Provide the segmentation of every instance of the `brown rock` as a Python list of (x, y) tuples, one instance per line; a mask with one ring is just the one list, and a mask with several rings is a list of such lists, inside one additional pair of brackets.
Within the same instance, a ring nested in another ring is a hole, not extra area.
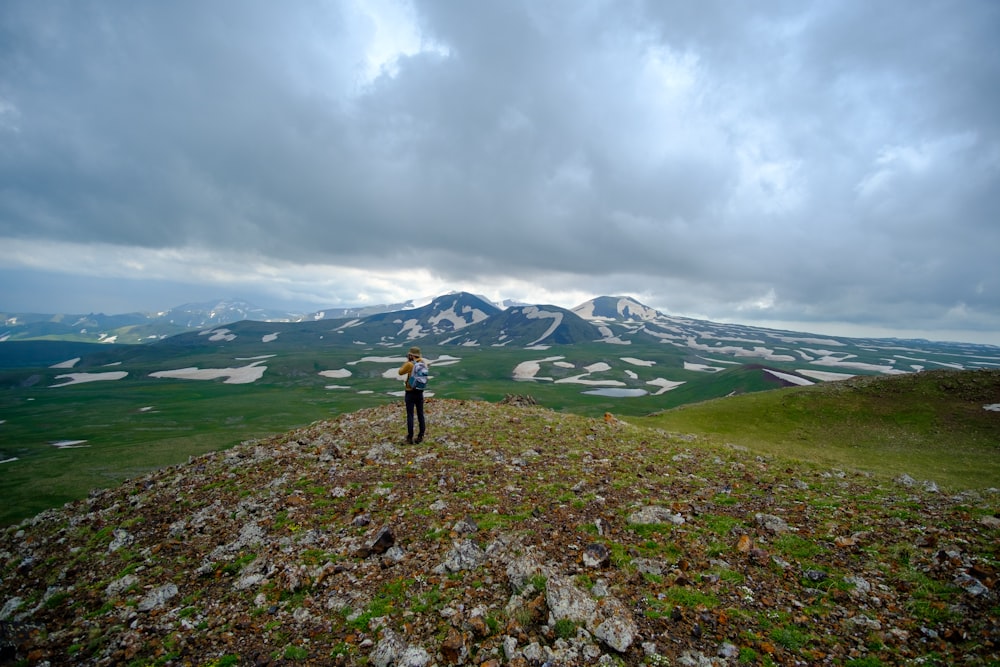
[(464, 661), (467, 651), (464, 638), (461, 632), (454, 628), (451, 628), (440, 649), (442, 656), (447, 663), (454, 664)]

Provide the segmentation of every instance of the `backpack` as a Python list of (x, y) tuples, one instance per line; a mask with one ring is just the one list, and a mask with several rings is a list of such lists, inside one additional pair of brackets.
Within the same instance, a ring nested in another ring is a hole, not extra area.
[(429, 378), (429, 371), (427, 363), (422, 358), (415, 361), (408, 383), (411, 389), (422, 390), (426, 388)]

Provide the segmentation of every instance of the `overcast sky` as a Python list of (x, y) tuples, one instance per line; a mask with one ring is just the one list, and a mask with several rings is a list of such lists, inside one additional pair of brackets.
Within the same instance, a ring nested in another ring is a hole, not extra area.
[(387, 303), (457, 290), (570, 308), (599, 295), (629, 295), (665, 313), (842, 335), (891, 335), (1000, 344), (1000, 4), (994, 0), (860, 0), (743, 2), (532, 0), (461, 1), (79, 0), (3, 0), (0, 17), (0, 311), (115, 313), (158, 310), (192, 301), (236, 297), (264, 306), (305, 308)]

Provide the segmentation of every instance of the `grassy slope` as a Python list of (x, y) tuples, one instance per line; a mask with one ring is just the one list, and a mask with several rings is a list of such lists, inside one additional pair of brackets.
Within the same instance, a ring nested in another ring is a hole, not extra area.
[(829, 384), (757, 393), (709, 401), (629, 421), (668, 430), (711, 434), (717, 439), (760, 451), (822, 464), (892, 475), (906, 473), (918, 479), (931, 480), (953, 489), (1000, 487), (1000, 413), (985, 410), (982, 406), (1000, 401), (1000, 370), (966, 372), (936, 371), (886, 378), (867, 377)]

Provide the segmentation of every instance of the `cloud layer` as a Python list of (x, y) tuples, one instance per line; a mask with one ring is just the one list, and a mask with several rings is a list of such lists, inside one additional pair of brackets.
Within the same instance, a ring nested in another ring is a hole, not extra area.
[(320, 307), (396, 301), (452, 289), (569, 306), (598, 294), (629, 294), (665, 312), (752, 323), (788, 323), (823, 333), (908, 333), (1000, 343), (1000, 139), (1000, 6), (993, 2), (708, 2), (335, 2), (95, 3), (10, 1), (0, 6), (0, 280), (17, 287), (0, 308), (43, 310), (138, 310), (227, 295)]

